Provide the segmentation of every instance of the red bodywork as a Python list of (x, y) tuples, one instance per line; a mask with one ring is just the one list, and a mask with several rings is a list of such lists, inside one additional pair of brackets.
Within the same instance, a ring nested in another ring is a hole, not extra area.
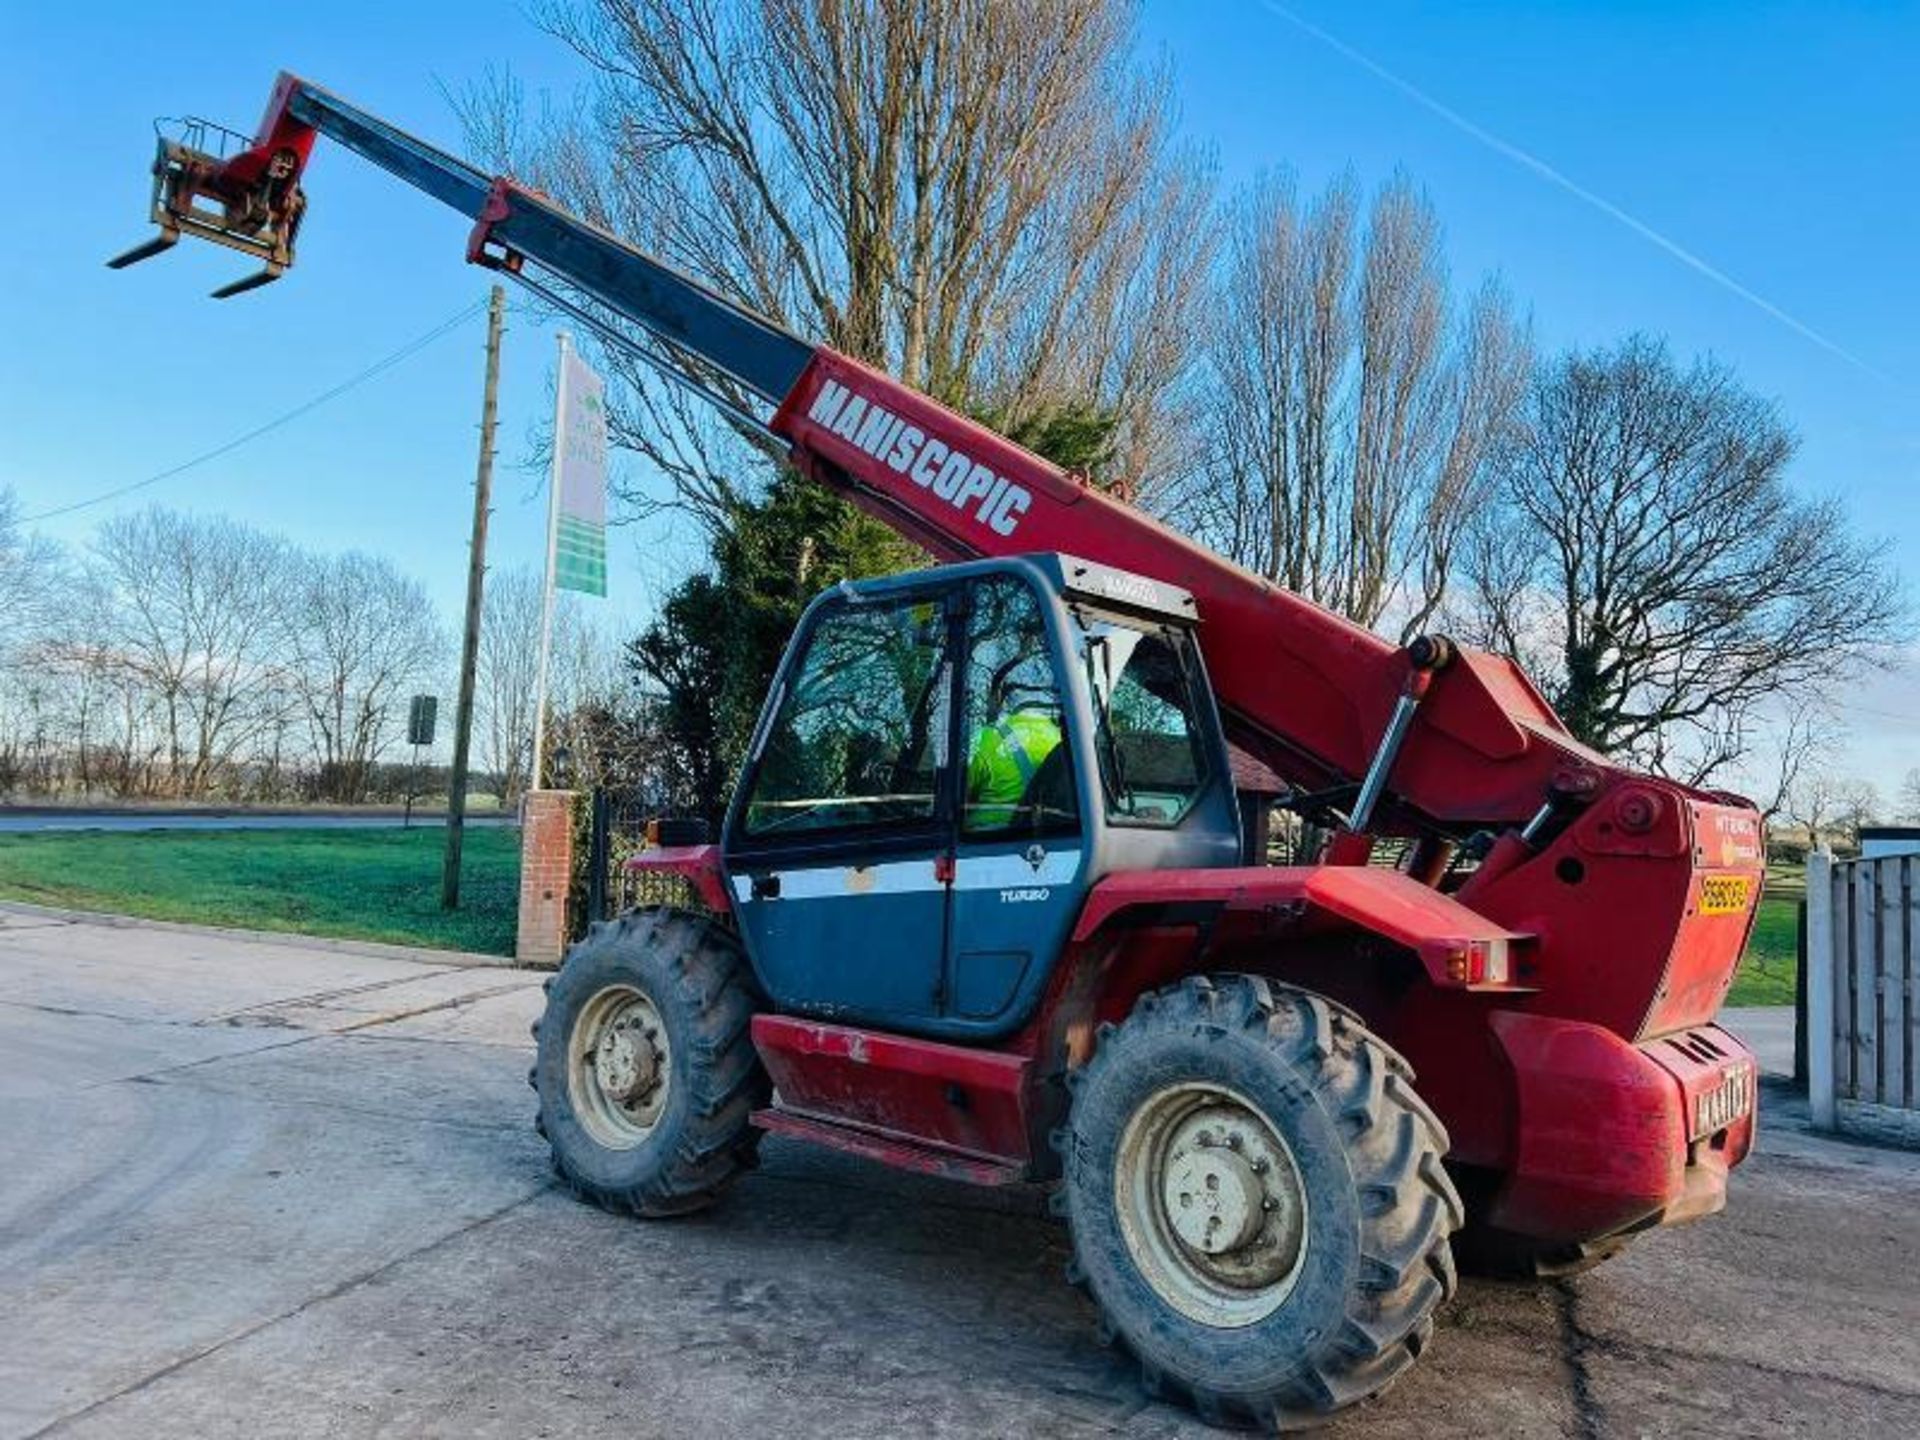
[[(1154, 871), (1113, 875), (1093, 886), (1040, 1013), (1002, 1050), (983, 1050), (783, 1017), (761, 1017), (753, 1034), (780, 1091), (780, 1107), (760, 1117), (766, 1127), (894, 1163), (988, 1184), (1049, 1173), (1048, 1134), (1065, 1113), (1059, 1078), (1090, 1056), (1099, 1024), (1122, 1020), (1138, 994), (1200, 970), (1261, 972), (1306, 985), (1356, 1009), (1416, 1066), (1421, 1091), (1450, 1128), (1452, 1160), (1499, 1175), (1485, 1218), (1502, 1228), (1570, 1243), (1707, 1214), (1723, 1204), (1727, 1172), (1752, 1144), (1753, 1057), (1711, 1019), (1746, 939), (1747, 913), (1703, 914), (1700, 890), (1708, 877), (1740, 876), (1757, 894), (1759, 855), (1743, 838), (1750, 811), (1695, 804), (1670, 816), (1674, 837), (1690, 833), (1701, 843), (1680, 845), (1678, 868), (1671, 843), (1636, 840), (1629, 855), (1613, 854), (1606, 810), (1590, 810), (1557, 845), (1588, 865), (1583, 880), (1537, 893), (1513, 871), (1472, 907), (1392, 870), (1338, 866)], [(684, 876), (709, 905), (729, 905), (716, 846), (643, 854), (633, 868)], [(1744, 1084), (1747, 1108), (1729, 1123), (1701, 1129), (1701, 1099), (1730, 1084)], [(1589, 906), (1614, 906), (1612, 926), (1598, 925)], [(1517, 916), (1511, 927), (1487, 917), (1495, 904)]]
[[(1753, 809), (1625, 770), (1579, 745), (1512, 662), (1467, 650), (1442, 669), (1204, 550), (1138, 511), (862, 363), (778, 332), (797, 369), (783, 372), (769, 425), (798, 467), (946, 560), (1057, 550), (1175, 584), (1196, 597), (1200, 640), (1231, 742), (1286, 783), (1307, 792), (1354, 784), (1366, 772), (1403, 697), (1419, 704), (1365, 833), (1339, 835), (1322, 867), (1112, 874), (1096, 885), (1038, 1014), (1002, 1048), (973, 1049), (775, 1016), (757, 1019), (753, 1035), (781, 1092), (764, 1125), (979, 1181), (1050, 1173), (1046, 1134), (1064, 1112), (1064, 1074), (1091, 1054), (1100, 1022), (1122, 1018), (1142, 990), (1201, 970), (1258, 972), (1307, 986), (1354, 1008), (1418, 1068), (1420, 1089), (1450, 1127), (1453, 1160), (1494, 1173), (1491, 1220), (1547, 1239), (1582, 1240), (1714, 1209), (1751, 1138), (1752, 1118), (1729, 1098), (1751, 1093), (1752, 1057), (1711, 1022), (1734, 972), (1758, 898), (1763, 856)], [(293, 155), (296, 184), (320, 125), (364, 155), (476, 218), (469, 257), (528, 279), (505, 233), (524, 212), (573, 244), (531, 258), (618, 311), (634, 295), (632, 318), (688, 346), (687, 307), (743, 312), (507, 178), (492, 180), (289, 76), (282, 76), (252, 149), (204, 177), (209, 192), (243, 199), (273, 156)], [(716, 911), (730, 905), (717, 851), (697, 846), (643, 857), (639, 867), (683, 875)], [(1500, 838), (1458, 889), (1438, 890), (1451, 844), (1478, 829)], [(1367, 867), (1377, 836), (1422, 837), (1406, 875)], [(603, 283), (624, 265), (653, 278), (622, 290)], [(680, 299), (646, 301), (659, 280)]]

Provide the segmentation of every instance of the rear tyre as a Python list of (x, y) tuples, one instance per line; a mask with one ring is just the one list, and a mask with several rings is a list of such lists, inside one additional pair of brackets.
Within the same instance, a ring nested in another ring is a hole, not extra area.
[(600, 926), (572, 949), (549, 987), (546, 1011), (535, 1028), (538, 1057), (531, 1077), (541, 1100), (537, 1128), (549, 1141), (556, 1171), (578, 1196), (606, 1208), (653, 1218), (704, 1209), (753, 1162), (759, 1134), (748, 1119), (770, 1096), (770, 1085), (748, 1034), (754, 1003), (744, 959), (736, 937), (706, 916), (670, 909), (647, 909)]
[(1448, 1143), (1442, 1126), (1412, 1090), (1410, 1067), (1348, 1013), (1311, 994), (1247, 976), (1194, 979), (1142, 998), (1124, 1025), (1104, 1027), (1092, 1062), (1074, 1077), (1070, 1121), (1057, 1138), (1065, 1161), (1061, 1203), (1072, 1230), (1074, 1273), (1101, 1309), (1103, 1329), (1137, 1357), (1148, 1392), (1184, 1400), (1213, 1423), (1297, 1428), (1382, 1391), (1412, 1364), (1432, 1336), (1432, 1312), (1455, 1288), (1448, 1238), (1464, 1217), (1441, 1161)]

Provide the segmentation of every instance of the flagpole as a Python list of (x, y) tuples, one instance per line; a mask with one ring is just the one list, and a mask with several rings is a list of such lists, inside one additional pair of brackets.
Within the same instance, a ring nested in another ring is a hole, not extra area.
[(567, 408), (567, 381), (570, 338), (566, 331), (558, 333), (558, 364), (556, 386), (556, 406), (550, 462), (548, 524), (538, 655), (536, 711), (530, 789), (541, 789), (543, 775), (548, 701), (548, 679), (555, 586), (559, 508), (559, 486), (562, 470)]

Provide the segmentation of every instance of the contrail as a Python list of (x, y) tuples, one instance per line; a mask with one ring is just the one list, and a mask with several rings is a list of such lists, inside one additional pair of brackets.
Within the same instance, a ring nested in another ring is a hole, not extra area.
[(1449, 124), (1519, 166), (1605, 214), (1694, 271), (1742, 299), (1812, 343), (1880, 381), (1897, 385), (1893, 378), (1609, 200), (1583, 186), (1533, 154), (1491, 132), (1314, 23), (1273, 0), (1259, 0), (1264, 8), (1325, 44)]

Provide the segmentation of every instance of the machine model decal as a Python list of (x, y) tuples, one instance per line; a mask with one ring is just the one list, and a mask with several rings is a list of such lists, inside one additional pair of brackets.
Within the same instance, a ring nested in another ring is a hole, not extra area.
[(914, 482), (1003, 537), (1013, 535), (1032, 501), (1028, 491), (970, 456), (836, 381), (826, 380), (809, 408), (808, 418)]
[(1161, 603), (1158, 587), (1144, 577), (1127, 574), (1123, 572), (1103, 571), (1096, 576), (1096, 586), (1107, 597), (1125, 602), (1151, 606)]

